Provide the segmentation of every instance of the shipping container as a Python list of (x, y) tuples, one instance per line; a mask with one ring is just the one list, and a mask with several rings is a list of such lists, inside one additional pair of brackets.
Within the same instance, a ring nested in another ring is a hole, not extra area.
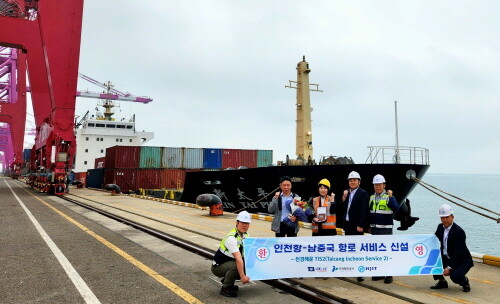
[(31, 158), (31, 149), (24, 149), (23, 152), (23, 160), (25, 163), (29, 163)]
[(139, 164), (141, 148), (140, 146), (114, 146), (106, 149), (106, 158), (105, 160), (106, 168), (138, 168)]
[(240, 150), (240, 165), (237, 167), (242, 166), (244, 166), (248, 168), (256, 168), (257, 166), (257, 150)]
[(161, 166), (161, 160), (162, 156), (161, 151), (161, 147), (160, 147), (141, 146), (140, 159), (139, 168), (145, 169), (148, 168), (160, 168)]
[(99, 157), (101, 158), (96, 158), (95, 161), (94, 168), (105, 168), (105, 161), (106, 157)]
[(104, 170), (105, 169), (102, 168), (98, 169), (91, 169), (87, 170), (87, 173), (86, 186), (92, 188), (103, 188), (104, 184)]
[(181, 169), (164, 169), (161, 171), (162, 179), (162, 184), (163, 184), (162, 188), (169, 189), (173, 189), (178, 190), (183, 188), (184, 186), (185, 177), (186, 173), (187, 170)]
[(136, 183), (137, 189), (141, 188), (148, 189), (160, 189), (162, 188), (161, 171), (166, 169), (139, 169), (136, 173)]
[(183, 148), (163, 147), (162, 150), (161, 168), (172, 168), (177, 169), (182, 167), (183, 157)]
[(273, 151), (271, 150), (258, 150), (257, 153), (257, 167), (266, 167), (272, 165), (273, 161)]
[(195, 171), (197, 170), (174, 169), (107, 169), (105, 172), (105, 184), (114, 184), (118, 185), (123, 193), (127, 193), (131, 191), (136, 191), (140, 189), (182, 189), (184, 186), (185, 175), (187, 171)]
[(238, 168), (240, 165), (240, 150), (238, 149), (222, 149), (222, 168), (225, 169), (230, 167), (234, 168)]
[(88, 172), (76, 172), (75, 175), (74, 181), (79, 181), (84, 185), (82, 186), (86, 187), (87, 173)]
[(204, 149), (203, 162), (203, 168), (208, 169), (221, 169), (222, 167), (222, 150), (220, 149), (214, 149), (206, 148)]
[(201, 148), (184, 148), (183, 159), (183, 164), (182, 168), (189, 169), (199, 169), (203, 168), (203, 149)]

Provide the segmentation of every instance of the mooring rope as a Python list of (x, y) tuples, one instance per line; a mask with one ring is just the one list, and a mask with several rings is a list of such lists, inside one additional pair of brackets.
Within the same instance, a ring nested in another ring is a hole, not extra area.
[(446, 200), (447, 200), (464, 208), (468, 210), (478, 214), (495, 221), (500, 224), (500, 216), (499, 218), (495, 218), (492, 216), (482, 213), (464, 205), (452, 200), (433, 190), (431, 189), (434, 189), (459, 200), (467, 203), (484, 210), (497, 215), (500, 215), (499, 213), (493, 211), (478, 205), (472, 203), (453, 195), (442, 190), (429, 184), (424, 182), (421, 180), (417, 178), (412, 176), (412, 179), (418, 183), (423, 187), (430, 191)]
[[(275, 190), (276, 192), (279, 188), (280, 190), (280, 186), (279, 186), (273, 190), (269, 193), (260, 199), (255, 202), (254, 203), (254, 204), (258, 203), (269, 196), (269, 195), (274, 194), (275, 194)], [(236, 211), (234, 211), (234, 213), (238, 213), (243, 210), (248, 208), (249, 207), (245, 207), (243, 208), (242, 208)]]

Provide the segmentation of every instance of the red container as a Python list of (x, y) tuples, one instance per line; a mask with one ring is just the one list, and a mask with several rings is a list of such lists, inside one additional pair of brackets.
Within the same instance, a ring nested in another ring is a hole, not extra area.
[(184, 187), (184, 183), (186, 174), (186, 171), (196, 171), (196, 170), (174, 169), (162, 169), (161, 173), (162, 179), (162, 188), (171, 189), (177, 189), (175, 190), (181, 189)]
[(106, 158), (105, 160), (106, 168), (114, 169), (117, 168), (139, 168), (140, 155), (141, 147), (139, 146), (114, 146), (106, 149)]
[(105, 168), (105, 161), (106, 157), (95, 158), (95, 163), (94, 168), (96, 169), (101, 168)]
[(136, 172), (136, 184), (138, 190), (138, 188), (149, 189), (159, 189), (163, 188), (162, 186), (161, 171), (164, 169), (137, 169)]
[(123, 193), (127, 193), (130, 191), (136, 191), (138, 188), (136, 182), (136, 173), (137, 169), (109, 169), (104, 171), (104, 184), (114, 184), (118, 185)]
[(244, 166), (248, 168), (256, 168), (257, 166), (257, 150), (240, 150), (240, 166)]
[(86, 184), (87, 172), (78, 172), (74, 174), (76, 175), (75, 176), (74, 181), (80, 181), (83, 185), (85, 188)]
[(222, 149), (222, 168), (224, 169), (230, 167), (234, 168), (238, 168), (241, 164), (240, 159), (240, 149)]

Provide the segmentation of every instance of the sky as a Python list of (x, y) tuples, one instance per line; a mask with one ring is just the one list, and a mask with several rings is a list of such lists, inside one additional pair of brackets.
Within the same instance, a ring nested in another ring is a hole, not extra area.
[[(148, 145), (173, 147), (262, 149), (274, 151), (274, 162), (295, 156), (295, 90), (285, 88), (289, 80), (296, 80), (296, 66), (304, 55), (311, 69), (310, 82), (317, 83), (323, 92), (311, 92), (314, 155), (316, 160), (323, 156), (350, 156), (357, 163), (364, 163), (369, 155), (368, 146), (393, 146), (395, 141), (394, 101), (398, 101), (399, 145), (429, 149), (430, 173), (500, 174), (500, 40), (497, 35), (500, 24), (500, 1), (240, 1), (163, 1), (85, 0), (79, 71), (101, 82), (112, 81), (118, 90), (154, 98), (148, 105), (121, 101), (117, 116), (136, 115), (137, 129), (155, 132), (155, 137)], [(77, 98), (76, 115), (95, 109), (97, 100)], [(84, 80), (79, 80), (78, 89), (101, 90)]]

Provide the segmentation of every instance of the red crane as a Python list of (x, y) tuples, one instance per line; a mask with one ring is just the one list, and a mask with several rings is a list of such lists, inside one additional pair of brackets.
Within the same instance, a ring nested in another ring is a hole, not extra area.
[[(25, 54), (27, 64), (37, 133), (32, 151), (31, 170), (38, 170), (38, 174), (34, 175), (40, 187), (61, 196), (64, 192), (64, 182), (67, 171), (72, 167), (76, 146), (74, 132), (75, 97), (78, 73), (83, 7), (83, 0), (47, 1), (39, 1), (23, 0), (16, 1), (11, 0), (0, 2), (10, 4), (9, 9), (0, 11), (0, 46), (15, 48), (19, 50), (18, 54)], [(25, 95), (27, 89), (22, 87), (25, 81), (19, 81), (18, 93)], [(25, 75), (26, 68), (22, 69), (18, 69), (18, 77)], [(13, 117), (16, 110), (13, 109), (6, 113)]]

